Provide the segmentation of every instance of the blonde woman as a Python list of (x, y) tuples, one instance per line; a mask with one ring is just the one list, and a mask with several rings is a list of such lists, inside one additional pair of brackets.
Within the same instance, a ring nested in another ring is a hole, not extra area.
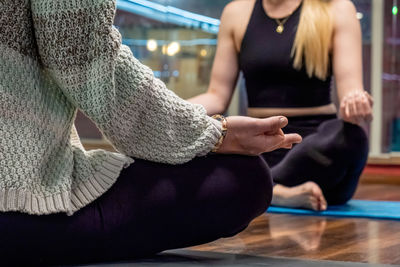
[[(262, 155), (272, 168), (272, 173), (275, 184), (272, 205), (292, 207), (303, 207), (315, 210), (325, 210), (328, 204), (343, 204), (353, 196), (362, 170), (366, 163), (368, 148), (366, 135), (359, 125), (371, 120), (371, 111), (372, 99), (363, 89), (362, 78), (361, 31), (355, 8), (350, 0), (238, 0), (229, 3), (222, 14), (218, 45), (208, 92), (189, 100), (204, 105), (209, 114), (225, 112), (232, 96), (239, 72), (243, 72), (246, 83), (249, 104), (248, 115), (259, 118), (265, 118), (276, 115), (284, 115), (289, 117), (289, 125), (283, 130), (287, 133), (299, 132), (305, 140), (290, 151), (282, 149)], [(340, 108), (336, 109), (330, 98), (330, 92), (332, 76), (336, 83)]]

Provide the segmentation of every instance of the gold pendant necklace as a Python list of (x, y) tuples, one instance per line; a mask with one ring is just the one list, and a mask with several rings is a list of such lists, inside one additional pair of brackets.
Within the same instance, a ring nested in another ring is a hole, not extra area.
[(284, 31), (284, 26), (282, 25), (278, 25), (276, 29), (276, 32), (280, 34)]
[[(282, 19), (271, 18), (266, 11), (268, 17), (275, 20), (277, 24), (276, 31), (278, 34), (282, 34), (283, 33), (285, 29), (284, 25), (295, 11), (299, 8), (299, 6), (295, 8), (297, 9), (292, 10), (292, 12), (286, 17)], [(300, 6), (302, 2), (302, 1), (303, 0), (300, 0)], [(265, 0), (261, 0), (263, 1)]]
[(286, 23), (286, 22), (289, 18), (291, 14), (289, 16), (282, 20), (278, 19), (275, 19), (275, 20), (278, 25), (276, 29), (276, 32), (280, 34), (282, 34), (284, 30), (284, 23)]

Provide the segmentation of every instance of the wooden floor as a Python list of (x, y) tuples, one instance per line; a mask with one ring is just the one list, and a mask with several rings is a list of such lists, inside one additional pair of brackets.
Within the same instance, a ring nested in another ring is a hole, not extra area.
[[(195, 250), (212, 251), (253, 255), (260, 256), (276, 256), (323, 260), (347, 261), (368, 263), (393, 264), (400, 265), (400, 221), (380, 220), (331, 218), (274, 214), (264, 214), (254, 220), (246, 230), (232, 238), (218, 240), (212, 243), (192, 248)], [(382, 184), (361, 183), (355, 197), (359, 199), (382, 200), (400, 200), (400, 176), (398, 185), (394, 183)]]

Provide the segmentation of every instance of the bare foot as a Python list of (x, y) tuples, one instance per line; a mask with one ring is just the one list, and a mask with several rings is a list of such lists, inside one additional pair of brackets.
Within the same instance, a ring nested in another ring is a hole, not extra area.
[(274, 186), (273, 193), (272, 205), (279, 206), (295, 208), (305, 208), (318, 211), (326, 210), (327, 206), (327, 203), (320, 188), (316, 183), (310, 181), (294, 187), (288, 187), (278, 184)]

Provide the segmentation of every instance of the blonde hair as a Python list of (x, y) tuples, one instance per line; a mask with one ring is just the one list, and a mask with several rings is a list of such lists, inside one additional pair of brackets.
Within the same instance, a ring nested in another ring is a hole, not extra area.
[(330, 9), (330, 0), (303, 0), (302, 9), (297, 32), (292, 50), (292, 56), (294, 60), (293, 68), (300, 69), (304, 66), (309, 77), (314, 76), (323, 80), (327, 79), (330, 61), (330, 51), (332, 39), (333, 29), (332, 15)]

